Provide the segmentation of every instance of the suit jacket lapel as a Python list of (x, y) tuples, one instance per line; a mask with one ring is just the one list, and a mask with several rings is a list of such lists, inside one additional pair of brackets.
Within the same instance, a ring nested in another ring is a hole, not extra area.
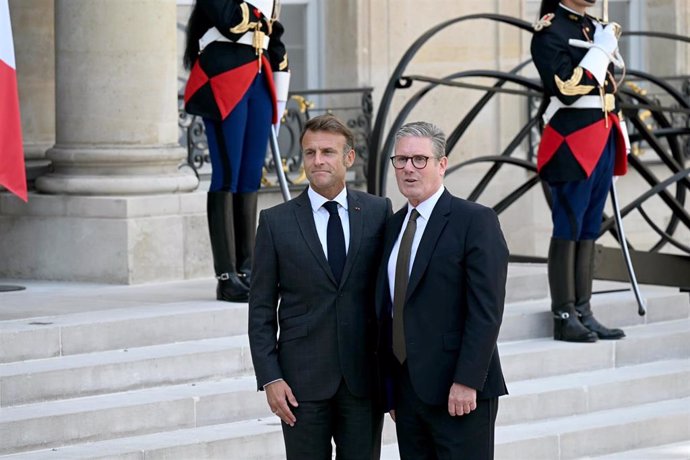
[(307, 245), (322, 268), (329, 278), (335, 283), (335, 279), (329, 265), (318, 237), (314, 221), (313, 212), (307, 191), (307, 189), (294, 200), (295, 205), (295, 217), (303, 237)]
[(428, 222), (416, 253), (407, 288), (406, 299), (408, 299), (420, 281), (429, 263), (440, 235), (447, 223), (450, 210), (451, 196), (447, 189), (441, 196), (435, 206)]
[(345, 282), (351, 271), (358, 252), (360, 247), (363, 230), (363, 223), (364, 223), (362, 206), (360, 200), (349, 191), (347, 193), (350, 236), (346, 261), (341, 279), (341, 285)]

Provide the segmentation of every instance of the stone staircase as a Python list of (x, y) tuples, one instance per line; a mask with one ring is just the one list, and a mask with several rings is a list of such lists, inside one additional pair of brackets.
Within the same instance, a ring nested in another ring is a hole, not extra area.
[[(0, 458), (62, 459), (83, 458), (134, 459), (279, 459), (284, 457), (280, 424), (267, 408), (264, 394), (256, 391), (246, 333), (247, 305), (203, 300), (214, 288), (211, 280), (187, 291), (180, 302), (156, 302), (139, 295), (120, 295), (121, 302), (100, 310), (0, 321)], [(673, 289), (643, 286), (649, 313), (639, 318), (630, 291), (596, 294), (592, 306), (603, 323), (625, 327), (627, 338), (621, 341), (601, 341), (594, 344), (574, 344), (552, 341), (546, 273), (542, 266), (516, 265), (510, 267), (507, 304), (499, 345), (510, 396), (501, 398), (496, 437), (496, 459), (642, 458), (690, 458), (690, 304), (688, 295)], [(394, 426), (386, 416), (383, 459), (398, 459)], [(93, 296), (111, 297), (107, 288), (90, 296), (70, 295), (58, 303), (95, 301)], [(621, 288), (619, 283), (595, 283), (595, 290)]]

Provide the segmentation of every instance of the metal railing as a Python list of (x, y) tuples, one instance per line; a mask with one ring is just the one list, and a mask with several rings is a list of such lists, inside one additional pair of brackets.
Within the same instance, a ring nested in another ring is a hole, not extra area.
[[(368, 164), (370, 160), (373, 104), (372, 105), (372, 87), (357, 88), (323, 89), (296, 91), (291, 92), (281, 123), (278, 140), (284, 170), (289, 184), (293, 186), (301, 186), (306, 183), (302, 161), (302, 155), (299, 138), (306, 121), (315, 116), (326, 113), (330, 113), (339, 117), (353, 131), (355, 142), (356, 160), (347, 177), (349, 183), (362, 184), (366, 182)], [(210, 175), (211, 167), (204, 125), (202, 118), (185, 113), (182, 95), (178, 95), (178, 103), (180, 144), (187, 149), (187, 158), (185, 166), (192, 168), (199, 178), (204, 178)], [(262, 189), (278, 188), (275, 169), (275, 162), (267, 146), (262, 183)]]

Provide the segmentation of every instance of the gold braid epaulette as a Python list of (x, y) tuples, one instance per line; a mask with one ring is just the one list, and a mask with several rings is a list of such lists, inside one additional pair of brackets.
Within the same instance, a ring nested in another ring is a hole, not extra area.
[(249, 9), (247, 4), (243, 2), (239, 5), (242, 13), (242, 21), (237, 25), (231, 28), (230, 29), (230, 33), (237, 34), (241, 34), (246, 32), (250, 28), (249, 15)]
[(533, 29), (537, 32), (538, 32), (552, 25), (552, 20), (555, 16), (555, 14), (553, 13), (550, 13), (546, 14), (535, 23), (533, 25)]
[(582, 79), (584, 72), (583, 68), (578, 66), (574, 70), (572, 76), (566, 81), (561, 80), (558, 75), (554, 75), (555, 82), (559, 91), (566, 96), (587, 95), (596, 87), (592, 85), (581, 85), (580, 82)]

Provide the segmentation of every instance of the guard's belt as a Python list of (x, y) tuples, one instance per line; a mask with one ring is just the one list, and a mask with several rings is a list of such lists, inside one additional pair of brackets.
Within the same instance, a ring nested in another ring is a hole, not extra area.
[[(547, 124), (556, 112), (562, 108), (573, 109), (597, 109), (611, 111), (614, 107), (602, 107), (602, 97), (595, 95), (585, 95), (587, 96), (582, 96), (573, 103), (569, 105), (565, 104), (555, 96), (551, 96), (549, 104), (543, 115), (544, 124)], [(606, 94), (606, 98), (610, 99), (614, 96)], [(613, 101), (607, 101), (607, 105), (613, 103)]]
[[(202, 52), (206, 46), (215, 41), (226, 42), (249, 45), (250, 46), (254, 46), (254, 31), (246, 31), (238, 40), (234, 41), (229, 39), (220, 33), (214, 26), (208, 30), (199, 40), (199, 52)], [(271, 38), (264, 34), (262, 49), (266, 50), (268, 46), (270, 39)]]

